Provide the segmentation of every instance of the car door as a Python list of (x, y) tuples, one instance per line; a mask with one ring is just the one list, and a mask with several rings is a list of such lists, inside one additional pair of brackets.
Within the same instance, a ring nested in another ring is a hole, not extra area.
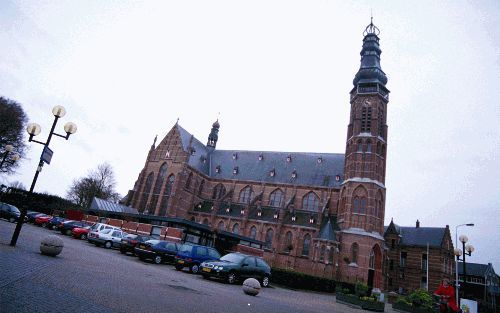
[(243, 278), (255, 277), (256, 267), (255, 258), (253, 257), (247, 257), (242, 261), (241, 266), (241, 271), (240, 276)]
[(122, 236), (122, 232), (118, 230), (115, 230), (111, 232), (111, 238), (113, 247), (114, 246), (119, 246), (119, 245), (121, 241)]
[(174, 258), (177, 253), (178, 249), (178, 247), (176, 243), (172, 243), (168, 242), (169, 243), (165, 243), (165, 254), (164, 254), (166, 262), (174, 262)]
[(268, 269), (268, 265), (262, 259), (258, 258), (256, 258), (256, 262), (257, 268), (256, 267), (257, 274), (259, 278), (263, 278), (266, 274)]
[(209, 259), (208, 251), (207, 247), (202, 246), (198, 246), (197, 248), (196, 246), (196, 261), (199, 263), (201, 263)]

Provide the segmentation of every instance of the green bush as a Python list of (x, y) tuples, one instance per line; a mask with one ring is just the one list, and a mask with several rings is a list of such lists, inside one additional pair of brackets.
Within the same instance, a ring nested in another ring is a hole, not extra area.
[(369, 286), (366, 284), (361, 282), (357, 282), (355, 286), (355, 293), (360, 297), (367, 296), (369, 290)]
[(407, 297), (407, 301), (411, 303), (415, 307), (432, 308), (432, 298), (431, 294), (427, 291), (423, 289), (419, 289), (414, 291)]
[(408, 306), (413, 306), (411, 302), (405, 297), (399, 297), (395, 302), (395, 304), (399, 305)]
[(310, 275), (282, 269), (278, 268), (272, 268), (272, 276), (271, 278), (272, 282), (278, 284), (297, 289), (301, 289), (317, 291), (331, 292), (335, 292), (336, 282), (332, 279), (318, 277)]

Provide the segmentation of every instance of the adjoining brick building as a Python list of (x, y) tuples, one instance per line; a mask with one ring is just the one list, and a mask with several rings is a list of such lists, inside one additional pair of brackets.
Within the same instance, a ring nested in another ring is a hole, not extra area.
[(218, 120), (214, 123), (205, 145), (176, 123), (156, 147), (156, 138), (133, 188), (128, 194), (128, 203), (142, 212), (163, 216), (183, 218), (206, 224), (215, 229), (230, 231), (266, 242), (265, 259), (273, 266), (292, 269), (309, 274), (345, 281), (363, 281), (376, 288), (383, 288), (384, 232), (386, 150), (387, 144), (387, 126), (386, 122), (388, 98), (387, 78), (380, 65), (379, 29), (371, 23), (365, 28), (360, 68), (353, 81), (354, 88), (350, 92), (351, 113), (348, 126), (345, 154), (280, 152), (233, 150), (216, 150), (220, 127)]
[(388, 249), (387, 254), (385, 289), (389, 291), (395, 291), (403, 294), (420, 288), (427, 289), (432, 292), (437, 289), (443, 278), (454, 280), (454, 263), (453, 245), (448, 224), (444, 228), (432, 227), (421, 227), (418, 219), (415, 227), (402, 227), (397, 225), (391, 220), (391, 224), (387, 227), (384, 235)]

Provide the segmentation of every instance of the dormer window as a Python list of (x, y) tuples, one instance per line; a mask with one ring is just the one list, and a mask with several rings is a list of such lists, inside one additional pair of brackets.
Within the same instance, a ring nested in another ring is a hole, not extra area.
[(230, 207), (229, 207), (225, 209), (226, 213), (229, 213), (231, 211)]
[(237, 165), (235, 168), (234, 166), (233, 173), (235, 175), (237, 175), (239, 171), (239, 169)]
[(273, 216), (275, 218), (273, 219), (278, 219), (279, 215), (278, 211), (276, 211)]
[(291, 177), (294, 179), (297, 178), (297, 172), (295, 169), (292, 173)]
[(340, 181), (340, 177), (341, 179), (340, 175), (337, 174), (335, 177), (335, 179), (337, 182)]
[(315, 221), (313, 216), (311, 216), (309, 220), (309, 222), (310, 224), (314, 224)]
[(262, 211), (260, 210), (258, 211), (257, 212), (257, 216), (260, 217), (262, 216)]
[(169, 150), (167, 150), (165, 156), (165, 158), (170, 158), (170, 154)]
[(275, 170), (276, 169), (272, 169), (269, 173), (270, 177), (274, 177), (276, 173)]
[(232, 159), (235, 160), (239, 157), (238, 156), (237, 153), (233, 153), (232, 155)]
[(191, 147), (190, 152), (191, 155), (195, 155), (196, 151), (196, 149), (192, 148)]
[(217, 165), (215, 169), (216, 173), (220, 173), (221, 171), (221, 166), (219, 165)]
[(265, 158), (264, 157), (262, 153), (260, 154), (259, 155), (258, 160), (261, 161)]
[(286, 159), (286, 160), (289, 164), (292, 160), (292, 159), (291, 155), (288, 155)]
[(242, 216), (243, 215), (245, 214), (245, 210), (243, 209), (242, 208), (240, 212)]
[(324, 161), (323, 160), (321, 156), (319, 158), (318, 156), (317, 163), (320, 164)]
[(295, 222), (296, 221), (296, 217), (294, 214), (291, 218), (292, 222)]

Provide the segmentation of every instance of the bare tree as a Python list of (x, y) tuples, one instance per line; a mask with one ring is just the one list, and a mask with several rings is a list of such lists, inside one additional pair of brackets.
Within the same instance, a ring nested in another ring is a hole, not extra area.
[(98, 166), (96, 170), (91, 170), (87, 176), (79, 179), (75, 179), (67, 192), (67, 195), (70, 200), (79, 205), (86, 208), (90, 206), (93, 198), (96, 197), (114, 202), (118, 202), (121, 196), (115, 191), (116, 183), (112, 167), (107, 163), (103, 163)]
[(25, 126), (27, 122), (27, 116), (19, 103), (6, 98), (0, 97), (0, 157), (3, 158), (7, 144), (13, 146), (13, 151), (8, 154), (6, 160), (0, 169), (0, 173), (5, 173), (12, 174), (18, 165), (18, 162), (13, 162), (12, 157), (17, 153), (22, 159), (25, 155), (26, 145), (23, 136)]
[(10, 186), (11, 187), (17, 189), (23, 190), (27, 190), (25, 186), (22, 182), (18, 181), (14, 181), (9, 184)]

